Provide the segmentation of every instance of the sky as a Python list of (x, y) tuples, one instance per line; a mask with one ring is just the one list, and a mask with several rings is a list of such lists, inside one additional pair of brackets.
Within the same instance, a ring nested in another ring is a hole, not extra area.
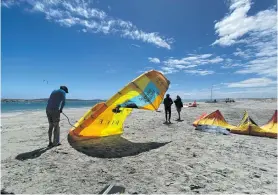
[(52, 90), (57, 89), (61, 85), (66, 85), (70, 91), (66, 98), (94, 99), (96, 98), (105, 99), (109, 98), (131, 81), (144, 72), (153, 69), (162, 72), (171, 82), (168, 92), (172, 97), (179, 95), (184, 99), (211, 99), (211, 88), (214, 98), (267, 98), (277, 97), (277, 0), (212, 0), (208, 1), (200, 0), (154, 0), (150, 1), (144, 0), (137, 1), (123, 0), (119, 1), (111, 0), (2, 0), (1, 7), (1, 88), (2, 98), (43, 98), (48, 97)]

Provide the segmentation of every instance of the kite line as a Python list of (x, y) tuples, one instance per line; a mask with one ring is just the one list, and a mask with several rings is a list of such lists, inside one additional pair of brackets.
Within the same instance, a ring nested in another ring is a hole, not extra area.
[(71, 124), (69, 119), (67, 115), (62, 112), (63, 115), (67, 118), (68, 122), (72, 127), (77, 128), (75, 126)]

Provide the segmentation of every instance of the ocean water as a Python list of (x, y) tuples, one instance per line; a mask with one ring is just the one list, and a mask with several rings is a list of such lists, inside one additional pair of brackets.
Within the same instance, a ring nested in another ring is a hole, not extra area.
[[(11, 113), (16, 112), (31, 111), (42, 110), (46, 108), (47, 103), (46, 101), (42, 101), (40, 102), (1, 102), (1, 112), (4, 113)], [(63, 108), (73, 108), (90, 107), (94, 106), (99, 101), (89, 100), (87, 101), (67, 101), (65, 107)]]
[[(33, 111), (45, 109), (47, 104), (47, 101), (32, 102), (33, 101), (29, 102), (1, 102), (1, 112), (4, 113), (22, 112), (25, 111)], [(74, 108), (91, 107), (100, 101), (93, 100), (89, 100), (77, 101), (72, 100), (66, 102), (65, 108)], [(194, 101), (195, 100), (191, 100), (187, 99), (188, 100), (183, 100), (183, 103), (193, 103)], [(197, 103), (203, 101), (205, 100), (197, 100)]]

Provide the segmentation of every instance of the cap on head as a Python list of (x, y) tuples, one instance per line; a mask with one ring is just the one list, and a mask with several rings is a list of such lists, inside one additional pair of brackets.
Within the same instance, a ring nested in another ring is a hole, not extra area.
[(67, 94), (68, 92), (68, 88), (65, 86), (60, 86), (60, 89), (64, 90)]
[(168, 95), (167, 93), (166, 97), (170, 97), (169, 93)]

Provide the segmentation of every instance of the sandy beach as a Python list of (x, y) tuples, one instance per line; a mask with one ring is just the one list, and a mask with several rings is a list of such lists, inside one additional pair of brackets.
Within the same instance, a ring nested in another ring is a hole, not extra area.
[[(183, 108), (181, 116), (183, 121), (177, 123), (177, 115), (174, 105), (172, 109), (172, 124), (168, 125), (163, 124), (165, 119), (162, 105), (158, 112), (139, 110), (134, 110), (127, 119), (124, 126), (125, 131), (122, 135), (87, 141), (80, 143), (72, 142), (67, 136), (70, 126), (66, 118), (62, 114), (60, 123), (62, 146), (46, 149), (48, 142), (48, 124), (45, 111), (18, 113), (15, 116), (2, 114), (1, 148), (2, 190), (18, 194), (31, 194), (36, 193), (45, 194), (97, 194), (108, 184), (112, 182), (125, 188), (125, 193), (159, 194), (164, 193), (198, 193), (205, 194), (239, 193), (252, 194), (256, 193), (277, 194), (277, 140), (272, 138), (240, 135), (232, 134), (226, 135), (196, 131), (192, 124), (194, 120), (204, 112), (210, 113), (219, 109), (229, 123), (235, 125), (239, 123), (246, 108), (251, 117), (259, 126), (268, 122), (277, 107), (277, 100), (243, 100), (235, 103), (217, 103), (213, 104), (199, 103), (198, 108)], [(89, 108), (71, 109), (65, 108), (64, 111), (72, 123), (79, 119)]]

